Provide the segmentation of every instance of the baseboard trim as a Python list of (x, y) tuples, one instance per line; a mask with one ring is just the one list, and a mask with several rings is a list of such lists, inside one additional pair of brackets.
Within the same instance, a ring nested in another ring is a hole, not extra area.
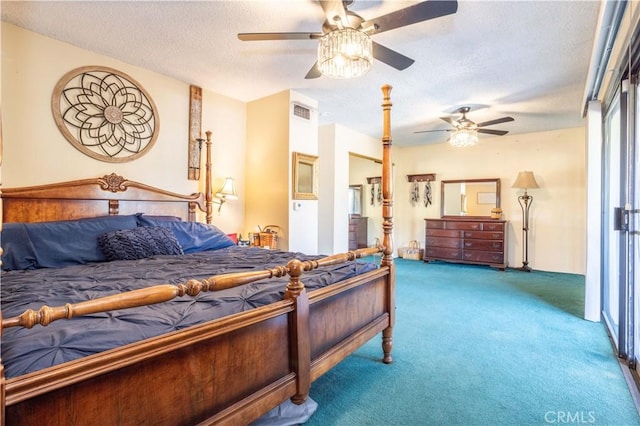
[(636, 409), (640, 416), (640, 376), (636, 370), (629, 367), (625, 359), (618, 358), (619, 364), (624, 377), (629, 389), (631, 395), (634, 401)]

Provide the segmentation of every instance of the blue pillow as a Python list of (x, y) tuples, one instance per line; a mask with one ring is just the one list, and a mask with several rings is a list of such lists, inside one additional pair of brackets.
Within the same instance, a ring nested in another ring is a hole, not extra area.
[(165, 227), (151, 227), (143, 226), (138, 228), (113, 231), (105, 234), (99, 237), (99, 244), (108, 261), (115, 260), (133, 260), (146, 258), (155, 255), (179, 255), (184, 254), (175, 236), (171, 230)]
[(35, 252), (37, 267), (42, 268), (59, 267), (77, 264), (84, 264), (90, 262), (99, 262), (107, 260), (98, 243), (98, 237), (108, 232), (123, 229), (131, 229), (137, 227), (136, 215), (115, 215), (75, 220), (32, 223), (25, 223), (24, 225)]
[(213, 225), (209, 225), (197, 222), (159, 221), (145, 218), (145, 216), (138, 216), (138, 222), (144, 226), (159, 226), (166, 227), (172, 230), (185, 254), (210, 250), (215, 250), (236, 245), (232, 239), (225, 233)]
[(154, 221), (182, 221), (182, 218), (177, 216), (165, 215), (147, 215), (143, 213), (137, 213), (136, 216), (139, 226), (144, 226), (149, 220)]
[(0, 242), (3, 251), (2, 258), (2, 269), (6, 271), (11, 270), (16, 270), (33, 269), (37, 268), (37, 263), (35, 250), (26, 229), (25, 224), (21, 223), (5, 223), (2, 227), (2, 231), (0, 237)]

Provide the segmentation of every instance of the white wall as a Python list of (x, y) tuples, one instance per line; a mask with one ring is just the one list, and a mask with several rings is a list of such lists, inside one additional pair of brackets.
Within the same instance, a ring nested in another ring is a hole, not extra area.
[[(292, 170), (292, 153), (296, 152), (314, 156), (319, 156), (318, 139), (318, 102), (295, 91), (290, 91), (289, 106), (288, 113), (290, 118), (289, 143), (289, 197), (288, 201), (289, 225), (289, 233), (288, 238), (290, 250), (310, 254), (319, 254), (319, 229), (318, 225), (319, 213), (319, 200), (295, 200), (297, 206), (294, 210)], [(309, 108), (310, 112), (310, 120), (302, 118), (293, 115), (293, 109), (294, 103)], [(324, 161), (330, 161), (330, 158), (318, 158), (318, 165)], [(318, 184), (318, 197), (320, 196)]]
[(587, 119), (588, 123), (587, 142), (587, 154), (586, 164), (588, 172), (587, 181), (586, 235), (587, 241), (585, 257), (586, 261), (585, 284), (585, 319), (593, 321), (599, 321), (601, 316), (601, 280), (602, 260), (601, 256), (602, 238), (602, 164), (603, 140), (602, 109), (599, 101), (591, 101), (588, 105)]
[[(530, 213), (529, 252), (529, 264), (533, 269), (581, 274), (585, 274), (586, 181), (585, 158), (585, 130), (580, 128), (498, 137), (482, 137), (478, 145), (465, 148), (456, 148), (444, 143), (417, 147), (393, 148), (396, 161), (395, 212), (396, 246), (402, 246), (415, 239), (424, 243), (424, 219), (440, 217), (440, 180), (471, 178), (501, 178), (501, 204), (505, 219), (509, 221), (508, 257), (510, 266), (520, 266), (522, 261), (522, 213), (516, 197), (523, 192), (511, 187), (519, 171), (528, 170), (533, 171), (540, 188), (528, 191), (534, 198)], [(429, 207), (412, 207), (409, 200), (409, 185), (406, 174), (436, 173), (436, 182), (432, 182), (433, 204)]]
[(335, 245), (343, 235), (342, 229), (344, 218), (336, 204), (340, 205), (342, 197), (338, 192), (342, 181), (337, 172), (348, 166), (343, 163), (343, 158), (336, 155), (337, 146), (335, 142), (336, 125), (321, 125), (318, 130), (319, 154), (321, 160), (320, 165), (319, 177), (320, 181), (319, 192), (318, 247), (319, 253), (328, 254), (344, 252), (338, 247), (348, 247), (348, 240), (346, 246), (340, 245)]
[(330, 158), (331, 164), (324, 161), (320, 162), (321, 172), (320, 193), (321, 197), (319, 210), (321, 219), (319, 230), (321, 236), (319, 250), (323, 253), (340, 253), (348, 250), (348, 197), (349, 175), (349, 153), (355, 153), (374, 158), (382, 158), (382, 141), (336, 124), (328, 124), (319, 127), (319, 143), (321, 155), (325, 156), (334, 155)]
[[(205, 183), (187, 180), (187, 154), (189, 99), (189, 84), (51, 39), (6, 23), (2, 22), (2, 103), (4, 165), (2, 171), (2, 182), (5, 187), (23, 186), (102, 176), (114, 172), (127, 178), (175, 192), (189, 194), (204, 188)], [(157, 107), (160, 126), (159, 138), (149, 152), (140, 158), (130, 162), (110, 163), (96, 160), (80, 152), (67, 141), (56, 127), (50, 107), (53, 90), (60, 77), (73, 69), (88, 65), (99, 65), (115, 68), (137, 80), (152, 97)], [(244, 103), (203, 91), (203, 131), (212, 129), (214, 141), (213, 172), (215, 186), (227, 175), (237, 178), (242, 189), (244, 172), (244, 131), (245, 110)], [(228, 232), (236, 232), (244, 223), (242, 204), (231, 200), (224, 206), (220, 215), (214, 214), (214, 223)]]

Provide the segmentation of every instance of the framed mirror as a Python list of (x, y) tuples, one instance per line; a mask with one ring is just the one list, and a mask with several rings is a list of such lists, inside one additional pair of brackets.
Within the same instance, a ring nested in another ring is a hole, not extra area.
[(500, 178), (490, 178), (488, 179), (475, 179), (445, 180), (441, 181), (441, 217), (453, 216), (458, 217), (483, 218), (487, 218), (491, 217), (491, 210), (500, 207)]
[(349, 200), (348, 199), (349, 205), (349, 215), (362, 215), (363, 195), (363, 185), (350, 185), (348, 194)]
[(318, 200), (318, 166), (317, 168), (318, 157), (311, 155), (293, 152), (293, 174), (292, 178), (293, 184), (293, 199)]

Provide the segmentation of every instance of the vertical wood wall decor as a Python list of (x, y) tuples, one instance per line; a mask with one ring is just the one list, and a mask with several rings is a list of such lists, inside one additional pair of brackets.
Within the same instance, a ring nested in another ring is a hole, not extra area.
[(189, 130), (188, 151), (188, 180), (200, 180), (201, 155), (201, 146), (203, 141), (201, 129), (202, 119), (202, 89), (191, 84), (190, 89)]

